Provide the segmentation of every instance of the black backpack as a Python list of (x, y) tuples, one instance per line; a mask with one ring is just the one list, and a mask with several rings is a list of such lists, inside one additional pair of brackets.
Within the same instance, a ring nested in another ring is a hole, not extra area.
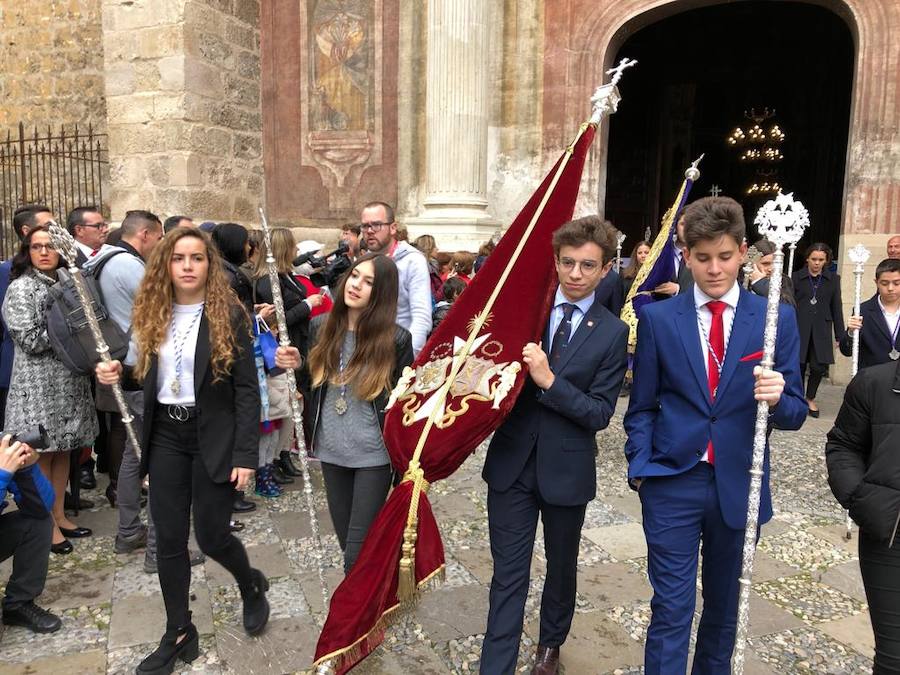
[[(93, 375), (95, 366), (100, 360), (95, 339), (87, 320), (73, 279), (66, 269), (60, 269), (58, 282), (51, 287), (45, 314), (49, 339), (54, 354), (69, 370), (78, 375)], [(111, 319), (104, 303), (99, 283), (99, 274), (112, 257), (128, 251), (120, 250), (106, 256), (90, 269), (81, 271), (81, 275), (106, 343), (109, 347), (111, 359), (123, 360), (128, 351), (130, 337)]]

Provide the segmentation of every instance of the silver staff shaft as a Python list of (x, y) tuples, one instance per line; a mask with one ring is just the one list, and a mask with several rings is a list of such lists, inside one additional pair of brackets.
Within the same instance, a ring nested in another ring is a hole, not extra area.
[[(749, 630), (749, 616), (750, 594), (758, 528), (760, 501), (768, 422), (769, 404), (764, 401), (758, 401), (755, 425), (750, 486), (740, 582), (740, 589), (736, 637), (732, 665), (733, 675), (742, 675), (744, 666), (744, 653)], [(768, 293), (764, 334), (764, 347), (761, 365), (764, 370), (770, 370), (774, 365), (775, 347), (777, 335), (779, 305), (781, 290), (784, 255), (781, 247), (776, 247)]]
[[(854, 295), (854, 303), (853, 316), (860, 316), (861, 294), (862, 277), (864, 270), (864, 266), (862, 262), (857, 262), (854, 269), (855, 284)], [(859, 365), (860, 330), (854, 330), (852, 336), (851, 378), (857, 374)], [(848, 541), (852, 539), (852, 534), (853, 522), (848, 510), (845, 514), (845, 525), (846, 525), (844, 538)]]
[[(84, 285), (81, 271), (76, 265), (77, 251), (77, 246), (71, 235), (54, 221), (49, 222), (51, 241), (55, 248), (65, 261), (80, 301), (101, 361), (105, 363), (111, 363), (110, 349), (102, 333), (94, 308), (93, 303)], [(139, 440), (132, 424), (133, 420), (129, 407), (125, 399), (121, 385), (117, 382), (112, 387), (113, 394), (125, 425), (127, 434), (138, 460), (141, 458), (141, 448)]]
[(789, 246), (788, 274), (789, 276), (792, 274), (794, 267), (794, 263), (795, 253), (797, 245), (796, 242), (792, 242)]
[[(325, 577), (324, 568), (325, 556), (313, 494), (312, 485), (309, 469), (309, 459), (304, 437), (301, 405), (297, 395), (298, 389), (294, 369), (287, 369), (286, 373), (288, 384), (292, 418), (299, 454), (304, 485), (303, 489), (314, 541), (317, 572), (324, 603), (324, 611), (328, 612), (329, 600), (329, 592)], [(277, 321), (280, 347), (290, 347), (290, 342), (284, 305), (278, 272), (271, 244), (271, 233), (264, 209), (260, 206), (259, 210), (266, 249), (266, 263)]]

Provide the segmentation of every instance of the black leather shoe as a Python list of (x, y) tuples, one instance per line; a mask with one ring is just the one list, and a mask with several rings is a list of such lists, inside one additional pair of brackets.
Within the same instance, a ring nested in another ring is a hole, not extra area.
[(68, 538), (82, 538), (92, 536), (93, 533), (91, 529), (83, 527), (77, 527), (73, 529), (63, 528), (61, 526), (60, 530), (63, 535)]
[(24, 604), (14, 609), (2, 609), (2, 622), (8, 626), (21, 626), (37, 633), (51, 633), (57, 631), (62, 625), (61, 619), (48, 611), (38, 607), (33, 601)]
[(65, 555), (69, 554), (73, 552), (74, 548), (70, 541), (66, 539), (62, 542), (51, 545), (51, 552), (55, 554), (61, 555)]
[(818, 410), (814, 410), (810, 408), (808, 411), (808, 415), (813, 418), (819, 418), (820, 416), (820, 411)]
[[(175, 630), (167, 630), (160, 642), (159, 647), (138, 665), (136, 672), (141, 675), (167, 675), (173, 672), (177, 659), (189, 664), (199, 657), (199, 637), (196, 627), (191, 623), (185, 627)], [(177, 638), (183, 635), (182, 641), (178, 642)]]
[(244, 498), (244, 491), (234, 491), (233, 512), (238, 513), (245, 513), (254, 511), (257, 507), (255, 503)]
[(97, 483), (93, 468), (90, 464), (85, 464), (80, 467), (80, 485), (81, 489), (91, 490), (97, 488)]
[(110, 482), (107, 487), (105, 491), (105, 495), (109, 503), (112, 508), (116, 508), (117, 498), (117, 487), (115, 483)]
[(302, 471), (294, 464), (290, 451), (281, 451), (279, 457), (275, 462), (276, 466), (280, 467), (283, 473), (288, 476), (297, 477), (302, 475)]
[(292, 477), (284, 473), (279, 463), (275, 462), (274, 465), (274, 469), (272, 473), (273, 478), (276, 484), (281, 485), (286, 485), (295, 483), (295, 479)]
[(245, 525), (239, 521), (231, 520), (230, 523), (229, 528), (232, 533), (243, 531), (245, 529)]
[(261, 571), (257, 569), (251, 569), (252, 583), (250, 587), (240, 589), (243, 602), (243, 622), (246, 633), (251, 636), (259, 634), (265, 627), (269, 619), (270, 607), (264, 593), (269, 589), (269, 583)]
[(70, 510), (77, 511), (90, 509), (94, 507), (94, 502), (81, 496), (77, 501), (73, 498), (69, 492), (65, 492), (64, 505), (65, 510)]

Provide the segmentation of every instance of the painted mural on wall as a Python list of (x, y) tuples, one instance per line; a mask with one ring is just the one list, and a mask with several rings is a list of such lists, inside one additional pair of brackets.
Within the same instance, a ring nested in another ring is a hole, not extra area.
[(301, 90), (301, 130), (309, 153), (304, 153), (304, 164), (315, 166), (329, 190), (329, 201), (332, 208), (345, 208), (364, 168), (381, 162), (381, 92), (380, 75), (382, 64), (382, 0), (307, 0), (305, 10), (301, 15), (305, 23), (301, 32), (306, 63), (304, 85)]
[(310, 63), (312, 70), (311, 85), (314, 89), (315, 103), (311, 110), (313, 130), (363, 130), (372, 128), (369, 106), (373, 88), (373, 80), (370, 65), (372, 18), (372, 3), (366, 0), (319, 0), (312, 11), (311, 26), (314, 50)]

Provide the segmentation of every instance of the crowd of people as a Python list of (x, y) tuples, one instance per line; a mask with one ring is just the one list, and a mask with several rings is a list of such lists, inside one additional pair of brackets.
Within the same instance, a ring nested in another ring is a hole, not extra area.
[[(245, 632), (258, 635), (268, 622), (267, 579), (249, 560), (232, 515), (258, 508), (246, 491), (273, 500), (301, 474), (294, 459), (301, 442), (321, 464), (329, 512), (349, 571), (396, 478), (382, 435), (388, 394), (488, 258), (496, 242), (487, 242), (477, 253), (440, 251), (430, 234), (410, 242), (389, 203), (371, 201), (340, 233), (341, 248), (319, 258), (323, 245), (275, 227), (267, 238), (236, 223), (201, 223), (179, 214), (163, 221), (150, 211), (130, 210), (113, 233), (97, 207), (78, 207), (68, 214), (65, 226), (77, 244), (76, 266), (97, 286), (103, 310), (126, 338), (122, 358), (97, 365), (93, 375), (73, 372), (59, 355), (47, 311), (69, 272), (48, 231), (53, 215), (44, 205), (23, 206), (13, 216), (20, 249), (0, 270), (4, 338), (0, 360), (0, 496), (12, 495), (19, 508), (0, 513), (0, 558), (15, 558), (3, 603), (2, 622), (45, 633), (60, 629), (60, 619), (35, 603), (43, 589), (50, 555), (67, 555), (92, 531), (77, 524), (77, 511), (90, 507), (79, 489), (96, 487), (96, 470), (110, 474), (106, 497), (118, 511), (117, 554), (145, 550), (144, 570), (158, 575), (168, 619), (159, 647), (139, 664), (139, 673), (165, 673), (199, 654), (199, 638), (189, 610), (190, 567), (210, 556), (233, 575), (241, 592)], [(578, 548), (587, 503), (596, 495), (596, 434), (608, 425), (624, 382), (630, 398), (625, 419), (628, 480), (641, 499), (653, 603), (645, 650), (646, 672), (685, 672), (702, 541), (704, 605), (693, 665), (702, 671), (726, 673), (735, 636), (737, 591), (749, 481), (748, 466), (757, 401), (769, 402), (773, 427), (797, 430), (807, 416), (819, 417), (816, 393), (837, 349), (850, 355), (853, 332), (859, 332), (861, 370), (847, 394), (827, 447), (829, 477), (836, 496), (862, 528), (860, 559), (876, 632), (876, 673), (900, 670), (900, 636), (895, 618), (900, 601), (900, 546), (896, 545), (900, 508), (900, 464), (896, 460), (898, 410), (889, 393), (900, 391), (900, 237), (893, 237), (875, 275), (877, 292), (846, 324), (832, 250), (821, 242), (807, 247), (801, 268), (784, 278), (774, 369), (758, 367), (774, 248), (768, 241), (755, 242), (760, 257), (745, 268), (747, 245), (742, 209), (731, 199), (706, 197), (688, 206), (676, 227), (672, 278), (656, 286), (641, 318), (633, 360), (626, 351), (628, 329), (618, 317), (652, 251), (650, 241), (637, 242), (625, 266), (615, 269), (616, 232), (610, 223), (593, 216), (568, 222), (554, 234), (553, 253), (558, 282), (543, 342), (526, 344), (521, 356), (529, 378), (510, 415), (489, 445), (484, 470), (494, 571), (481, 664), (482, 673), (512, 673), (517, 662), (537, 519), (543, 519), (547, 566), (535, 674), (555, 673), (574, 612)], [(296, 438), (288, 373), (293, 370), (303, 402), (303, 439)], [(766, 469), (759, 521), (773, 516)], [(125, 420), (112, 392), (123, 387), (130, 420)], [(281, 321), (291, 346), (277, 346)], [(187, 548), (192, 525), (200, 551)], [(284, 304), (278, 317), (273, 281)]]

